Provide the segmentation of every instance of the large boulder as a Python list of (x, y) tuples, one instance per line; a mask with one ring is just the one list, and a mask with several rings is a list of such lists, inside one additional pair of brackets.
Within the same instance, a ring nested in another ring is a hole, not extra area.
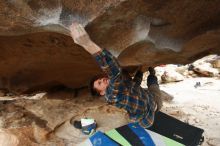
[(156, 0), (152, 1), (140, 0), (114, 0), (98, 1), (82, 0), (78, 1), (66, 0), (33, 0), (29, 1), (25, 0), (3, 0), (0, 4), (0, 70), (0, 88), (15, 92), (15, 93), (30, 92), (47, 89), (57, 85), (61, 85), (72, 88), (79, 88), (87, 85), (87, 81), (94, 75), (101, 72), (91, 55), (73, 42), (69, 35), (69, 26), (73, 21), (77, 21), (83, 24), (91, 37), (98, 45), (111, 51), (119, 59), (120, 63), (123, 67), (134, 66), (144, 64), (155, 66), (162, 63), (164, 64), (171, 63), (184, 64), (189, 63), (205, 55), (212, 53), (220, 54), (220, 4), (218, 0), (207, 1), (207, 0), (194, 1), (188, 0), (178, 1), (174, 0), (164, 1)]
[(165, 71), (163, 75), (161, 76), (162, 82), (166, 83), (171, 82), (175, 82), (184, 80), (184, 76), (183, 76), (179, 73), (173, 70), (169, 70), (171, 71)]
[(193, 67), (194, 66), (193, 70), (197, 73), (198, 73), (203, 76), (212, 76), (210, 77), (218, 76), (219, 74), (219, 70), (215, 68), (214, 68), (216, 64), (216, 68), (218, 64), (214, 62), (218, 61), (217, 60), (216, 58), (218, 57), (215, 55), (209, 55), (207, 56), (202, 58), (192, 63)]

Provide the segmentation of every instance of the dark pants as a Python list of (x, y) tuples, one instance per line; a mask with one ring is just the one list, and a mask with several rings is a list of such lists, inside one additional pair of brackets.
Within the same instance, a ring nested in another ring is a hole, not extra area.
[(147, 83), (148, 89), (154, 96), (154, 102), (156, 103), (157, 107), (156, 106), (156, 111), (159, 111), (162, 107), (163, 104), (161, 94), (161, 90), (160, 90), (157, 78), (155, 75), (149, 75), (147, 79)]

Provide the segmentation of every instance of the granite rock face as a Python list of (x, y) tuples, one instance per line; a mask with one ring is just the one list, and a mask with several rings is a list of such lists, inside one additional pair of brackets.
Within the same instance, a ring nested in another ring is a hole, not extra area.
[(186, 0), (179, 1), (173, 0), (164, 1), (158, 0), (151, 1), (143, 0), (95, 0), (46, 0), (3, 0), (0, 4), (0, 88), (9, 90), (18, 93), (41, 90), (59, 85), (63, 85), (72, 88), (79, 88), (88, 84), (86, 83), (92, 76), (101, 72), (91, 55), (74, 43), (69, 35), (68, 27), (74, 21), (78, 21), (84, 25), (92, 40), (102, 47), (106, 48), (116, 56), (123, 67), (140, 65), (145, 64), (153, 66), (161, 64), (170, 63), (184, 64), (192, 62), (199, 58), (212, 53), (220, 54), (220, 4), (218, 0), (207, 1), (207, 0), (194, 1)]

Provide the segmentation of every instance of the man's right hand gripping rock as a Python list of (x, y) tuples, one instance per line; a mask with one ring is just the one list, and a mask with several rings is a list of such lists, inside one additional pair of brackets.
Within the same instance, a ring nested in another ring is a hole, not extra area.
[(74, 22), (70, 27), (71, 35), (75, 43), (81, 46), (87, 50), (90, 54), (94, 54), (99, 51), (102, 50), (99, 46), (98, 46), (92, 41), (82, 25), (76, 22)]
[(78, 23), (74, 22), (70, 27), (71, 35), (75, 43), (81, 46), (84, 46), (89, 44), (91, 40), (89, 36), (82, 25)]

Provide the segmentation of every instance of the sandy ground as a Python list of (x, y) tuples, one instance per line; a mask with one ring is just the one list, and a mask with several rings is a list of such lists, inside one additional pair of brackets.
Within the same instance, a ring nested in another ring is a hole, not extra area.
[[(219, 107), (220, 101), (220, 80), (213, 78), (189, 78), (180, 82), (164, 84), (160, 85), (161, 89), (165, 91), (174, 96), (174, 99), (172, 103), (165, 103), (162, 110), (167, 113), (183, 121), (201, 128), (206, 132), (204, 132), (205, 142), (201, 145), (206, 146), (220, 146), (220, 105)], [(200, 82), (202, 86), (195, 88), (194, 86), (196, 82)]]

